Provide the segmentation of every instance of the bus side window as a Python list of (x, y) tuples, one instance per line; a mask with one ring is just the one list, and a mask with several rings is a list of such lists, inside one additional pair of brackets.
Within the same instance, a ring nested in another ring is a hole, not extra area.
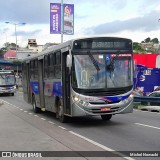
[(33, 77), (38, 78), (38, 60), (35, 60), (34, 75), (35, 76)]
[(30, 63), (30, 70), (31, 70), (30, 74), (30, 78), (33, 79), (34, 77), (34, 61), (33, 59)]
[(48, 72), (49, 70), (49, 77), (52, 78), (54, 77), (54, 66), (55, 62), (54, 64), (55, 58), (53, 57), (55, 57), (54, 53), (50, 53), (52, 54), (48, 55), (49, 61)]
[(22, 66), (22, 70), (23, 70), (22, 74), (22, 78), (23, 82), (26, 82), (23, 84), (26, 84), (27, 71), (25, 70), (27, 70), (27, 66), (26, 63), (23, 63)]
[(48, 68), (48, 64), (49, 66), (48, 62), (49, 64), (48, 56), (47, 54), (44, 58), (44, 77), (47, 78), (49, 73)]
[(54, 69), (55, 73), (55, 78), (59, 78), (57, 79), (61, 78), (61, 52), (56, 52), (55, 56), (56, 58), (55, 71)]
[(62, 53), (58, 52), (56, 54), (56, 65), (62, 64), (61, 63), (61, 54)]

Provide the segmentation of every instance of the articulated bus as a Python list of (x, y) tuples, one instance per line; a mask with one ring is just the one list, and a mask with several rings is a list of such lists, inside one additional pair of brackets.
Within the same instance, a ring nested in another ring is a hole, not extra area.
[(42, 51), (42, 53), (26, 58), (22, 63), (22, 81), (25, 101), (32, 104), (34, 112), (38, 112), (46, 110), (55, 113), (56, 117), (62, 122), (66, 121), (68, 117), (95, 116), (101, 116), (102, 120), (110, 120), (113, 115), (133, 112), (133, 97), (132, 93), (133, 89), (133, 59), (132, 42), (130, 39), (111, 37), (91, 37), (87, 38), (84, 38), (72, 40), (65, 42)]
[(9, 70), (0, 70), (0, 94), (12, 94), (10, 95), (14, 96), (14, 94), (16, 91), (16, 78), (14, 72), (15, 71)]

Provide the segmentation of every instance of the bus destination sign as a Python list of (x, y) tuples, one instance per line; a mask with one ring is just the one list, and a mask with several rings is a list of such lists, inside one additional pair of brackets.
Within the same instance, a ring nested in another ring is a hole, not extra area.
[(125, 49), (129, 48), (130, 49), (132, 48), (132, 44), (130, 40), (125, 41), (123, 40), (118, 40), (120, 41), (108, 39), (89, 39), (87, 40), (79, 40), (74, 42), (74, 49), (99, 49), (97, 50), (103, 49), (101, 50), (110, 49)]
[(124, 48), (125, 46), (125, 42), (110, 42), (100, 41), (102, 42), (98, 41), (99, 42), (93, 41), (92, 44), (92, 49), (105, 48)]

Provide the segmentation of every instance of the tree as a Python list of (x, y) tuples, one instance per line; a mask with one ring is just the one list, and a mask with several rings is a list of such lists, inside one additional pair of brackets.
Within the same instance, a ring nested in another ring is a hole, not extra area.
[(141, 46), (140, 43), (136, 42), (133, 42), (133, 47), (134, 53), (144, 53), (144, 48), (143, 50)]
[(154, 44), (158, 44), (159, 42), (158, 38), (154, 38), (150, 41), (153, 42)]
[(149, 37), (145, 39), (144, 42), (147, 43), (151, 42), (151, 38)]
[(21, 64), (22, 61), (17, 59), (11, 61), (16, 64)]

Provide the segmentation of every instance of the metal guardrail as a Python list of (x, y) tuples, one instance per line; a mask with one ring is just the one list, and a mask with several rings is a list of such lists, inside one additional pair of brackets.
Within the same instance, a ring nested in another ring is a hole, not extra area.
[(156, 102), (160, 103), (160, 97), (156, 97), (142, 96), (135, 96), (134, 98), (134, 102)]

